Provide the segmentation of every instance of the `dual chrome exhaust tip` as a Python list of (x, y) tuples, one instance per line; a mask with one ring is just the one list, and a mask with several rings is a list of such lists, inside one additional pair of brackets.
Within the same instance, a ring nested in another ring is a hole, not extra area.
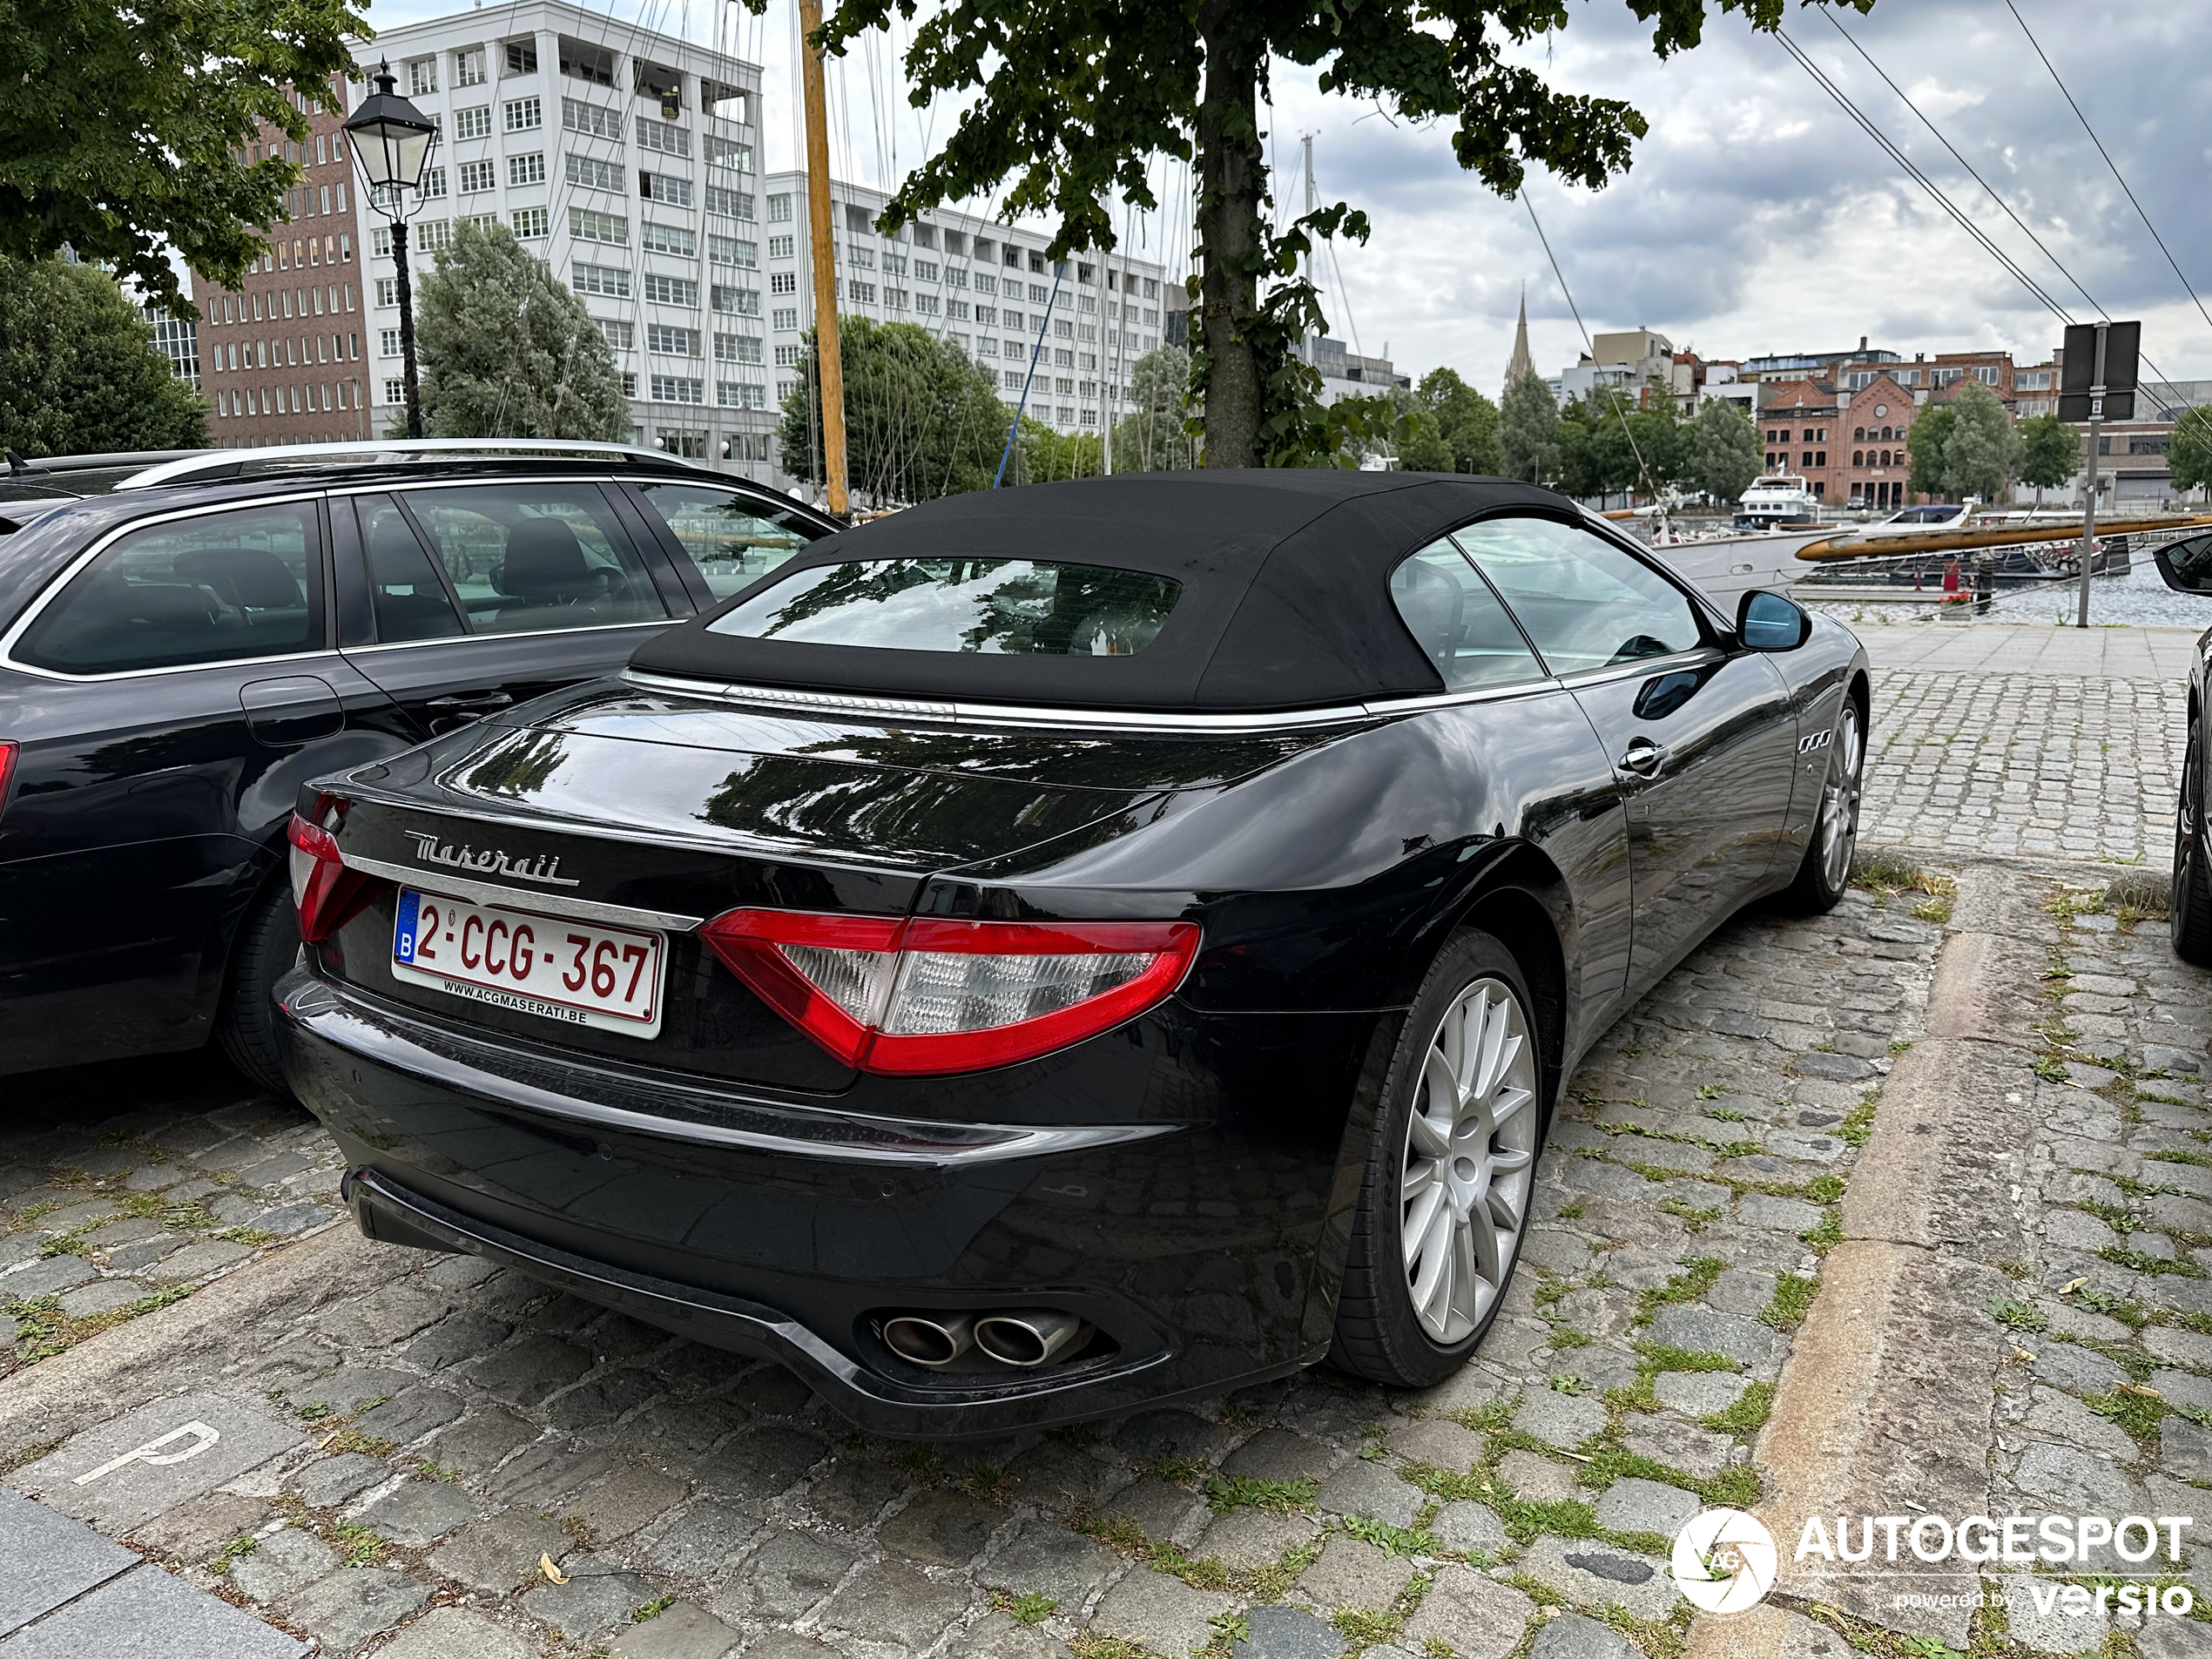
[(926, 1368), (945, 1370), (975, 1354), (1016, 1369), (1037, 1369), (1077, 1352), (1089, 1339), (1092, 1327), (1075, 1316), (1055, 1310), (1013, 1310), (980, 1314), (907, 1312), (885, 1316), (881, 1325), (882, 1339), (902, 1360)]

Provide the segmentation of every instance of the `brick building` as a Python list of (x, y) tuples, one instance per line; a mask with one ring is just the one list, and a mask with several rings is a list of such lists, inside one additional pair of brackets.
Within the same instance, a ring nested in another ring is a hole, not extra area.
[(1907, 432), (1918, 407), (1910, 393), (1890, 373), (1880, 373), (1850, 395), (1838, 418), (1835, 498), (1850, 507), (1890, 511), (1909, 503)]
[(202, 314), (198, 331), (201, 388), (210, 401), (209, 436), (217, 448), (240, 448), (373, 437), (367, 402), (355, 203), (357, 182), (341, 130), (348, 88), (340, 78), (338, 111), (311, 107), (293, 93), (312, 129), (305, 143), (291, 141), (280, 129), (265, 126), (249, 147), (249, 161), (280, 153), (301, 166), (300, 179), (287, 198), (286, 219), (270, 228), (270, 250), (236, 289), (225, 288), (194, 273), (191, 295)]
[(1831, 384), (1816, 380), (1764, 384), (1757, 418), (1764, 441), (1764, 466), (1768, 473), (1792, 473), (1802, 476), (1814, 498), (1824, 501), (1837, 500), (1831, 483), (1836, 447), (1831, 442), (1838, 415), (1836, 391)]

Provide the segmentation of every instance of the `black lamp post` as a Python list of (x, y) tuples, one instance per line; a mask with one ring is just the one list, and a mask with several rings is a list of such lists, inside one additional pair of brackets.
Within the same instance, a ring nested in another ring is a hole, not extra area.
[(439, 135), (436, 124), (395, 91), (395, 80), (386, 64), (380, 64), (373, 92), (342, 125), (350, 140), (355, 163), (376, 205), (381, 193), (391, 231), (400, 310), (408, 436), (418, 440), (423, 437), (407, 242), (406, 193), (419, 192), (425, 167)]

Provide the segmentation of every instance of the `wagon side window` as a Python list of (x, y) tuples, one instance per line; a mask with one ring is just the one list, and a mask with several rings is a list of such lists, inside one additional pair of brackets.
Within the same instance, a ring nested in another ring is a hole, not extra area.
[(1451, 691), (1475, 690), (1541, 678), (1543, 672), (1522, 635), (1487, 584), (1447, 537), (1406, 558), (1391, 576), (1391, 591), (1399, 615)]
[(1545, 518), (1508, 516), (1485, 520), (1454, 532), (1454, 540), (1495, 588), (1554, 674), (1566, 675), (1693, 650), (1704, 642), (1693, 605), (1682, 590), (1622, 550), (1584, 529)]

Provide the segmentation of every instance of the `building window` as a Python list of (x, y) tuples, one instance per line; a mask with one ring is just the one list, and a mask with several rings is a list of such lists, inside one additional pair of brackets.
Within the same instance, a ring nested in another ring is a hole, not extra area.
[(572, 206), (569, 212), (570, 234), (577, 240), (617, 245), (627, 245), (627, 221), (624, 217)]
[(637, 394), (637, 375), (631, 372), (624, 372), (621, 377), (623, 396), (635, 399)]
[(461, 194), (472, 194), (490, 192), (496, 187), (496, 165), (491, 160), (462, 162), (458, 168), (458, 185)]
[(722, 458), (726, 461), (755, 462), (765, 462), (771, 459), (769, 448), (770, 440), (767, 435), (738, 433), (728, 435), (723, 440)]
[(656, 429), (655, 447), (665, 453), (683, 458), (705, 459), (707, 452), (708, 435), (705, 431), (686, 428), (659, 428)]
[(628, 351), (634, 348), (634, 325), (629, 321), (604, 319), (594, 319), (610, 347), (615, 350)]
[(405, 391), (404, 380), (400, 378), (391, 378), (384, 380), (382, 401), (388, 404), (400, 404), (405, 401)]
[(642, 170), (639, 174), (639, 194), (642, 199), (687, 208), (693, 205), (692, 185), (690, 179)]
[(645, 220), (640, 226), (640, 246), (646, 251), (686, 257), (695, 256), (697, 250), (696, 235), (690, 228), (665, 226)]
[(638, 142), (643, 149), (688, 158), (691, 153), (690, 134), (686, 128), (640, 116), (636, 122)]
[(796, 344), (778, 344), (774, 348), (774, 364), (779, 367), (798, 367), (802, 361), (801, 347)]
[(778, 331), (796, 330), (799, 326), (798, 313), (795, 307), (777, 308), (772, 314), (772, 327)]
[(934, 316), (939, 314), (940, 302), (938, 296), (924, 293), (918, 293), (914, 297), (914, 307), (918, 314)]
[(748, 268), (758, 268), (757, 244), (752, 241), (710, 233), (707, 238), (708, 258), (713, 262)]
[(1818, 469), (1825, 469), (1827, 465), (1824, 449), (1817, 452), (1812, 464)]
[(615, 53), (609, 49), (562, 37), (558, 38), (559, 68), (563, 76), (609, 87), (615, 85)]
[(725, 381), (717, 382), (717, 402), (723, 407), (759, 408), (765, 407), (765, 387), (762, 384), (747, 381), (736, 382)]
[(375, 304), (378, 308), (395, 307), (397, 303), (396, 278), (377, 278), (375, 281)]
[(624, 171), (617, 162), (586, 156), (570, 151), (564, 158), (565, 178), (571, 185), (608, 192), (621, 192), (624, 187)]
[(876, 302), (876, 289), (873, 284), (847, 279), (847, 297), (850, 303), (873, 306)]
[(770, 273), (770, 291), (772, 294), (793, 294), (796, 291), (796, 272), (785, 271)]
[(767, 199), (768, 211), (767, 217), (770, 222), (791, 222), (792, 216), (792, 197), (787, 193), (770, 195)]
[(627, 299), (631, 293), (631, 273), (627, 268), (606, 266), (594, 264), (577, 263), (571, 266), (571, 287), (579, 293), (602, 294), (611, 297)]
[(502, 105), (504, 130), (509, 132), (535, 130), (540, 128), (543, 123), (541, 98), (531, 96), (508, 101)]
[(656, 374), (651, 377), (651, 400), (657, 402), (690, 403), (696, 404), (704, 402), (704, 381), (698, 379)]
[(541, 152), (509, 156), (508, 160), (508, 182), (511, 188), (543, 183), (545, 178), (544, 158)]
[(511, 226), (513, 233), (518, 239), (533, 239), (546, 237), (549, 233), (549, 212), (543, 206), (512, 210)]
[(644, 298), (651, 302), (689, 308), (697, 307), (698, 296), (698, 283), (693, 280), (647, 273), (642, 278)]
[(426, 168), (421, 177), (420, 194), (425, 199), (443, 199), (447, 193), (447, 172), (443, 167)]
[(794, 255), (793, 238), (791, 234), (772, 235), (768, 239), (768, 254), (771, 259), (792, 259)]
[(489, 138), (491, 131), (490, 110), (489, 105), (459, 109), (455, 111), (455, 138), (458, 141)]
[[(588, 136), (609, 139), (620, 143), (622, 137), (621, 117), (616, 110), (564, 97), (562, 101), (564, 129)], [(620, 188), (618, 184), (599, 187)], [(570, 173), (571, 182), (580, 182)]]
[(1851, 464), (1854, 468), (1864, 466), (1865, 463), (1862, 451), (1853, 451)]
[(711, 291), (711, 304), (714, 310), (758, 317), (760, 314), (760, 294), (758, 289), (716, 285)]
[(437, 92), (439, 89), (436, 58), (426, 57), (409, 61), (406, 65), (406, 76), (409, 98), (420, 97)]
[(1018, 389), (1022, 386), (1024, 380), (1023, 372), (1015, 369), (1004, 369), (1002, 373), (1002, 386), (1008, 389)]
[(750, 221), (756, 219), (755, 198), (752, 193), (710, 185), (705, 189), (706, 209), (710, 213)]
[(748, 144), (709, 134), (705, 137), (705, 159), (709, 166), (748, 172), (752, 171), (752, 146)]
[(655, 354), (691, 356), (698, 355), (698, 335), (697, 331), (684, 327), (650, 322), (647, 327), (647, 350)]
[(714, 355), (717, 361), (759, 364), (763, 361), (762, 341), (759, 337), (718, 333), (714, 337)]
[(509, 77), (536, 73), (539, 66), (535, 38), (509, 41), (504, 44), (505, 73)]
[(397, 328), (388, 328), (380, 330), (379, 341), (379, 356), (395, 357), (401, 354), (401, 331)]
[(485, 56), (482, 47), (461, 49), (455, 52), (454, 62), (454, 84), (456, 89), (483, 84), (487, 78)]

